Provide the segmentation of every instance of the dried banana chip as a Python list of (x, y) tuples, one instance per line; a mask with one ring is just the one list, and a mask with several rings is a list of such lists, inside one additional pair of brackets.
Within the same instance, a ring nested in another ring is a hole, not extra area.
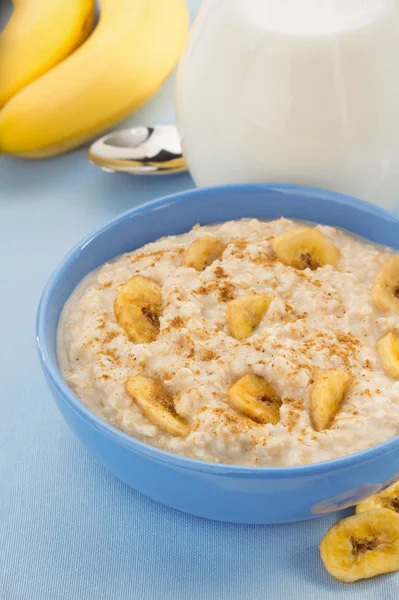
[(215, 260), (220, 259), (225, 248), (225, 244), (215, 236), (205, 235), (192, 242), (185, 255), (183, 261), (184, 266), (193, 268), (198, 271), (202, 271), (208, 266), (212, 264)]
[(397, 314), (399, 314), (399, 256), (394, 256), (385, 263), (381, 268), (374, 281), (372, 293), (374, 303), (380, 310)]
[(231, 386), (228, 393), (230, 404), (238, 411), (249, 417), (254, 421), (261, 424), (275, 424), (279, 422), (280, 416), (281, 399), (271, 386), (264, 378), (253, 374), (249, 374), (242, 377)]
[(161, 288), (158, 283), (149, 278), (139, 275), (135, 275), (125, 283), (119, 292), (114, 303), (114, 310), (115, 316), (118, 322), (123, 328), (132, 342), (137, 343), (145, 343), (154, 341), (159, 333), (159, 319), (162, 308), (162, 297)]
[(151, 422), (162, 430), (174, 436), (186, 437), (190, 431), (187, 422), (180, 416), (176, 412), (172, 396), (159, 380), (154, 379), (140, 375), (128, 378), (126, 385), (126, 392), (142, 410), (145, 415)]
[(314, 270), (328, 264), (335, 266), (340, 258), (340, 251), (319, 231), (311, 228), (301, 227), (286, 231), (276, 236), (272, 242), (272, 248), (278, 259), (285, 264), (301, 270), (308, 268)]
[(311, 391), (310, 402), (310, 413), (313, 426), (316, 431), (320, 431), (329, 428), (343, 402), (351, 380), (351, 376), (346, 371), (338, 369), (333, 369), (324, 372), (317, 377)]
[(323, 539), (319, 547), (322, 560), (328, 572), (337, 579), (343, 582), (352, 582), (399, 570), (399, 515), (387, 509), (371, 510), (346, 518), (332, 526)]
[(269, 307), (272, 300), (272, 296), (268, 294), (251, 294), (253, 295), (243, 296), (231, 301), (227, 305), (227, 321), (230, 335), (238, 340), (248, 337), (259, 324)]

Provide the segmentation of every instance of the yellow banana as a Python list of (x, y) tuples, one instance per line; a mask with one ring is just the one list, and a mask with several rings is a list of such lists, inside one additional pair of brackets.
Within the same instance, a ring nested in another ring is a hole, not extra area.
[(70, 54), (86, 39), (92, 28), (95, 4), (94, 0), (70, 0), (66, 1), (52, 0), (13, 0), (14, 10), (6, 28), (0, 36), (0, 108), (4, 105), (8, 100), (23, 88), (46, 72)]
[(84, 44), (60, 64), (25, 88), (12, 98), (0, 112), (0, 152), (35, 158), (54, 155), (78, 146), (115, 124), (143, 104), (156, 92), (177, 63), (186, 40), (188, 28), (188, 13), (185, 0), (100, 0), (100, 20), (94, 32)]

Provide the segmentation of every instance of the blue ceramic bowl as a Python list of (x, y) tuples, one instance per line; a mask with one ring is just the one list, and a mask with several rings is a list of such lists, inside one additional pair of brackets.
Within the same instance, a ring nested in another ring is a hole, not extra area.
[(61, 309), (78, 282), (90, 271), (114, 257), (165, 235), (184, 233), (197, 223), (206, 224), (247, 217), (273, 219), (282, 216), (302, 219), (345, 228), (372, 241), (399, 249), (399, 220), (382, 209), (348, 197), (320, 190), (290, 186), (260, 185), (237, 185), (184, 192), (155, 201), (127, 212), (85, 239), (68, 254), (51, 278), (43, 294), (38, 312), (37, 335), (41, 363), (50, 388), (63, 416), (76, 435), (98, 460), (120, 479), (149, 497), (182, 511), (208, 518), (239, 523), (280, 523), (307, 519), (353, 505), (399, 478), (399, 437), (365, 451), (338, 459), (306, 466), (273, 468), (245, 467), (210, 463), (186, 458), (151, 447), (128, 436), (107, 424), (90, 412), (74, 395), (61, 376), (56, 357), (56, 330)]

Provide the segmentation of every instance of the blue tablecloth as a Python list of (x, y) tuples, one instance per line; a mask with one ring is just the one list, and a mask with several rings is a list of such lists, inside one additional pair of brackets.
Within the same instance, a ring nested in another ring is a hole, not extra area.
[[(34, 325), (36, 308), (42, 288), (53, 269), (70, 247), (87, 233), (124, 210), (151, 199), (194, 186), (188, 175), (165, 178), (144, 179), (103, 173), (88, 163), (83, 149), (59, 158), (36, 162), (0, 159), (0, 243), (2, 254), (0, 306), (1, 329), (0, 392), (0, 600), (321, 600), (335, 600), (344, 596), (353, 600), (393, 600), (399, 597), (399, 574), (347, 586), (329, 578), (319, 558), (317, 546), (325, 531), (336, 519), (338, 515), (300, 524), (276, 526), (242, 526), (210, 522), (183, 514), (155, 503), (115, 479), (81, 446), (62, 420), (45, 384), (36, 355)], [(172, 118), (173, 80), (170, 80), (156, 97), (129, 121), (138, 123), (169, 122)], [(191, 0), (193, 14), (198, 7), (199, 0)], [(7, 8), (2, 1), (0, 9), (4, 13)]]

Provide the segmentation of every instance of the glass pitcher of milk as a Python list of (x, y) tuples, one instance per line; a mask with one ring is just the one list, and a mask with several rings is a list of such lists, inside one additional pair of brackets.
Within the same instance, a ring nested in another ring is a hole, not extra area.
[(184, 154), (195, 182), (200, 186), (240, 182), (273, 182), (309, 185), (353, 195), (390, 208), (399, 204), (399, 0), (204, 0), (179, 69), (177, 88), (177, 118)]

